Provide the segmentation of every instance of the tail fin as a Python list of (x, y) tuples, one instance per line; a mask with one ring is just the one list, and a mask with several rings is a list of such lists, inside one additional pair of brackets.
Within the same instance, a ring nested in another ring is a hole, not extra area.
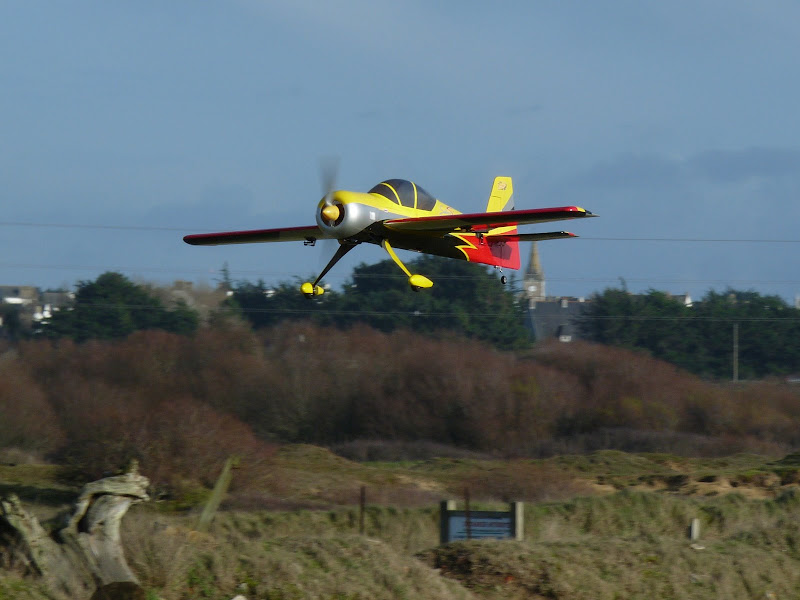
[[(500, 267), (515, 269), (520, 269), (519, 240), (513, 237), (517, 232), (517, 226), (506, 226), (492, 229), (486, 237), (488, 243), (490, 258), (482, 262)], [(513, 189), (511, 177), (499, 176), (495, 178), (487, 206), (486, 212), (501, 212), (514, 210)]]
[(499, 176), (495, 178), (488, 202), (486, 212), (500, 212), (514, 209), (513, 193), (512, 178), (508, 177)]

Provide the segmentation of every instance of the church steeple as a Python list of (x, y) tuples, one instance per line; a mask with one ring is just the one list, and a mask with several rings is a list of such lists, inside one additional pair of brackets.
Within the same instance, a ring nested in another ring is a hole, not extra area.
[(532, 242), (530, 256), (529, 264), (524, 277), (524, 293), (528, 301), (531, 305), (538, 301), (546, 300), (545, 287), (545, 280), (539, 257), (537, 242)]

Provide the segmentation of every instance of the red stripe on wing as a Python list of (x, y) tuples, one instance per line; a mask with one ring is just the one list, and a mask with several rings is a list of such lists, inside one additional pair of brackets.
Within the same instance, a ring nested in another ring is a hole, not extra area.
[(312, 239), (328, 239), (333, 237), (323, 232), (315, 225), (312, 226), (254, 230), (208, 233), (187, 235), (183, 239), (187, 244), (196, 245), (217, 245), (247, 243), (254, 243), (300, 241)]
[(520, 210), (491, 213), (476, 213), (410, 218), (388, 220), (383, 223), (386, 228), (405, 231), (446, 231), (487, 229), (497, 227), (512, 226), (578, 218), (590, 217), (595, 215), (577, 206)]

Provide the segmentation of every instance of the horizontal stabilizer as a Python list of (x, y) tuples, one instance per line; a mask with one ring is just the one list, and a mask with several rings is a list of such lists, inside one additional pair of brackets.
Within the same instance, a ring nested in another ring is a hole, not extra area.
[(516, 241), (520, 242), (537, 241), (578, 237), (575, 233), (563, 231), (558, 232), (536, 233), (520, 233), (500, 234), (496, 235), (488, 234), (485, 237), (486, 241), (490, 244), (502, 241)]

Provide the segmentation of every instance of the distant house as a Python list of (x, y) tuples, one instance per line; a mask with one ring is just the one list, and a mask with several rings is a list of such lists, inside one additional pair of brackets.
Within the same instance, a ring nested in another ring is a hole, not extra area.
[(31, 286), (0, 286), (0, 298), (4, 304), (24, 306), (28, 306), (38, 301), (39, 296), (39, 292), (38, 288)]
[[(39, 323), (48, 320), (54, 312), (70, 305), (74, 299), (74, 294), (70, 292), (58, 291), (51, 291), (43, 292), (35, 286), (22, 286), (0, 285), (0, 305), (15, 307), (21, 323), (26, 327), (30, 327), (35, 323)], [(2, 321), (0, 321), (0, 327), (4, 327)]]
[(676, 294), (678, 295), (667, 293), (667, 296), (677, 301), (687, 307), (693, 307), (693, 300), (688, 292), (684, 294)]
[(224, 301), (232, 295), (232, 291), (225, 285), (221, 284), (213, 288), (205, 285), (195, 286), (192, 281), (176, 280), (172, 285), (151, 289), (169, 308), (181, 303), (197, 312), (201, 319), (207, 319), (210, 314), (221, 306)]
[(529, 326), (533, 331), (536, 340), (556, 339), (562, 342), (570, 342), (581, 338), (581, 334), (577, 324), (585, 312), (591, 301), (587, 301), (583, 298), (569, 297), (559, 297), (540, 300), (529, 306), (528, 311)]
[[(5, 285), (0, 285), (0, 306), (4, 307), (3, 313), (9, 317), (8, 311), (17, 316), (18, 320), (14, 319), (15, 322), (21, 323), (26, 327), (30, 325), (39, 300), (39, 289), (33, 286)], [(10, 321), (2, 319), (0, 314), (0, 330), (9, 326)]]
[[(591, 306), (592, 300), (581, 297), (569, 297), (547, 296), (545, 292), (545, 280), (539, 257), (537, 245), (533, 242), (531, 248), (530, 261), (523, 280), (523, 295), (527, 303), (527, 319), (529, 328), (533, 331), (535, 340), (540, 341), (550, 339), (556, 339), (563, 342), (569, 342), (582, 338), (578, 324)], [(694, 305), (690, 295), (686, 293), (677, 295), (667, 294), (672, 298), (688, 307)]]
[(587, 306), (591, 303), (583, 298), (569, 297), (557, 297), (547, 296), (545, 290), (545, 280), (539, 257), (537, 243), (533, 242), (531, 246), (530, 261), (523, 280), (523, 295), (527, 303), (527, 314), (528, 326), (533, 332), (536, 340), (557, 339), (563, 342), (570, 342), (580, 338), (580, 333), (577, 326), (578, 319), (585, 313)]

